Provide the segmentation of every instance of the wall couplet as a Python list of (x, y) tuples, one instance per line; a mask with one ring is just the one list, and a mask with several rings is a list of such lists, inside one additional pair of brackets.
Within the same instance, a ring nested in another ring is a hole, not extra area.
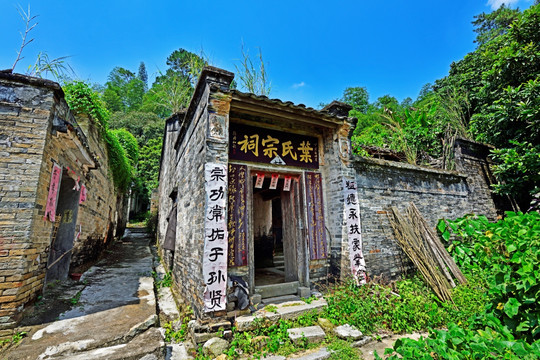
[(205, 219), (205, 234), (203, 258), (203, 277), (206, 285), (204, 295), (204, 300), (205, 312), (226, 311), (227, 262), (228, 239), (227, 232), (227, 219), (226, 215), (227, 209), (226, 197), (227, 189), (227, 164), (213, 163), (205, 163), (205, 190), (206, 196)]
[(351, 271), (358, 285), (366, 283), (366, 266), (363, 254), (363, 250), (361, 228), (359, 204), (357, 194), (357, 187), (356, 180), (347, 178), (343, 178), (343, 191), (345, 211), (344, 212), (346, 218), (345, 220), (348, 238)]
[(248, 253), (247, 248), (248, 224), (247, 199), (247, 165), (228, 164), (228, 244), (229, 248), (228, 255), (228, 267), (246, 266)]

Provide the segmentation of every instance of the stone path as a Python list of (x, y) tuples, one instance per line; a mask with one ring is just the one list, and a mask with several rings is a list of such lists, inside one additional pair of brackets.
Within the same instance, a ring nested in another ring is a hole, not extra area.
[(164, 359), (165, 345), (159, 330), (155, 327), (158, 319), (156, 312), (156, 301), (154, 293), (154, 281), (152, 277), (153, 259), (149, 246), (151, 240), (142, 229), (127, 230), (125, 237), (106, 250), (105, 256), (94, 266), (84, 273), (80, 283), (72, 285), (80, 291), (72, 307), (58, 315), (57, 321), (30, 326), (28, 335), (18, 345), (0, 356), (3, 359), (13, 360), (92, 359)]
[[(163, 338), (164, 329), (158, 328), (158, 310), (163, 321), (168, 322), (179, 318), (178, 310), (169, 288), (159, 288), (158, 304), (154, 292), (154, 280), (151, 273), (155, 270), (158, 277), (164, 277), (165, 271), (152, 254), (149, 245), (151, 240), (142, 229), (127, 230), (125, 237), (105, 251), (105, 256), (85, 273), (79, 282), (70, 281), (57, 285), (45, 293), (44, 300), (21, 322), (28, 334), (18, 345), (0, 354), (1, 360), (91, 360), (95, 359), (122, 360), (185, 360), (192, 359), (184, 344), (165, 344)], [(257, 317), (272, 320), (294, 318), (307, 311), (320, 311), (327, 303), (322, 298), (307, 304), (300, 300), (276, 301), (271, 311), (264, 308), (251, 315), (237, 317), (235, 325), (238, 329), (249, 330)], [(363, 360), (374, 359), (373, 353), (376, 349), (380, 355), (400, 336), (393, 336), (377, 341), (365, 336), (350, 345), (361, 348)], [(331, 357), (331, 351), (323, 347), (288, 356), (268, 356), (266, 360), (323, 360)], [(335, 330), (314, 326), (310, 328), (291, 329), (290, 336), (296, 339), (307, 338), (314, 342), (320, 342), (325, 336), (325, 332)], [(357, 339), (353, 329), (347, 329), (345, 338)], [(411, 336), (418, 339), (418, 333)], [(223, 355), (217, 359), (226, 359)]]

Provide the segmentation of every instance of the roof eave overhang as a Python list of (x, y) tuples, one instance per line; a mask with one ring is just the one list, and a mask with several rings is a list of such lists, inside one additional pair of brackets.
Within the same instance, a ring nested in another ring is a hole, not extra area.
[(286, 103), (276, 100), (272, 100), (238, 92), (233, 90), (231, 102), (231, 111), (249, 114), (254, 116), (269, 117), (279, 119), (290, 120), (299, 123), (309, 124), (329, 128), (335, 128), (343, 125), (349, 119), (346, 117), (342, 117), (329, 115), (316, 110)]

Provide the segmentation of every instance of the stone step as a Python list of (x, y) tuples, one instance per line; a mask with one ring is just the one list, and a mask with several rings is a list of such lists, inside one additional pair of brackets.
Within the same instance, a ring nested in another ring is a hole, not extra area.
[(280, 304), (285, 302), (294, 301), (301, 301), (301, 300), (298, 296), (294, 295), (285, 295), (287, 296), (283, 296), (268, 298), (262, 300), (262, 304), (266, 305), (271, 304)]
[(322, 347), (313, 351), (310, 351), (306, 353), (300, 355), (296, 355), (294, 356), (294, 360), (324, 360), (330, 358), (330, 357), (332, 353), (326, 347)]
[(325, 332), (320, 326), (316, 325), (317, 326), (313, 326), (298, 328), (288, 329), (287, 332), (289, 337), (294, 344), (297, 344), (301, 342), (306, 339), (308, 343), (318, 343), (324, 340), (326, 336)]
[(102, 348), (68, 354), (64, 354), (57, 356), (47, 357), (48, 360), (102, 360), (100, 359), (117, 360), (137, 359), (154, 360), (163, 359), (165, 354), (165, 344), (159, 331), (154, 327), (137, 336), (129, 342), (125, 344), (121, 344)]
[(320, 298), (322, 299), (315, 300), (308, 304), (303, 301), (288, 301), (280, 304), (276, 304), (276, 309), (272, 311), (268, 311), (263, 308), (252, 315), (237, 316), (234, 325), (238, 331), (246, 331), (255, 329), (259, 320), (256, 319), (267, 319), (272, 322), (280, 319), (288, 320), (295, 319), (304, 314), (314, 312), (320, 313), (327, 304), (325, 298)]
[(261, 295), (262, 299), (287, 295), (296, 294), (298, 290), (299, 284), (300, 283), (297, 281), (285, 283), (260, 286), (255, 286), (255, 293)]

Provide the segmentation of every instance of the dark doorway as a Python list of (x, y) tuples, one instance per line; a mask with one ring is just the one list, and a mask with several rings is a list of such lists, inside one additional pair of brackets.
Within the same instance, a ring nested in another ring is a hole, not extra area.
[(71, 251), (73, 247), (76, 230), (76, 226), (79, 204), (80, 189), (76, 185), (75, 181), (68, 175), (64, 169), (60, 183), (56, 212), (56, 216), (60, 218), (56, 234), (53, 238), (51, 244), (46, 277), (46, 282), (50, 282), (56, 280), (65, 280), (68, 275), (71, 257)]
[(288, 191), (283, 191), (284, 179), (279, 179), (276, 189), (270, 189), (270, 178), (265, 178), (262, 188), (253, 188), (253, 230), (254, 238), (253, 243), (255, 271), (255, 286), (260, 286), (284, 283), (298, 280), (298, 274), (296, 245), (298, 229), (297, 230), (295, 187)]

